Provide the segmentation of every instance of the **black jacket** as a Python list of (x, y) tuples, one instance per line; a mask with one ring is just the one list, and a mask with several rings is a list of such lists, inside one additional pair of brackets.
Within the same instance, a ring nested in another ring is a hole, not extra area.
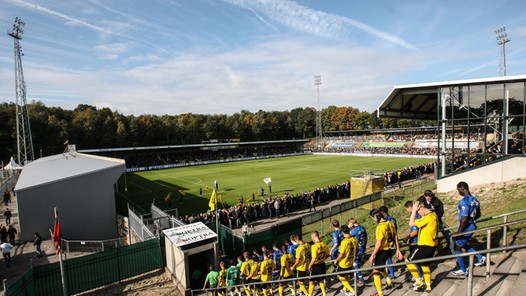
[(430, 202), (427, 202), (427, 201), (424, 196), (422, 196), (417, 200), (422, 203), (423, 203), (425, 207), (430, 209), (436, 213), (439, 219), (439, 222), (442, 223), (442, 217), (444, 213), (444, 209), (443, 204), (438, 198), (434, 197), (432, 198)]

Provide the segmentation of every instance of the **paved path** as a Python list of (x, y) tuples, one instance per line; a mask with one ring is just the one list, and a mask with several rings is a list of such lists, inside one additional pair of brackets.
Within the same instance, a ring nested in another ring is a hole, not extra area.
[[(8, 268), (4, 262), (0, 263), (0, 278), (7, 281), (6, 283), (8, 286), (24, 275), (33, 266), (51, 263), (59, 261), (59, 257), (55, 253), (55, 249), (52, 240), (43, 241), (41, 245), (41, 249), (44, 254), (41, 258), (35, 257), (36, 253), (32, 242), (25, 242), (21, 243), (19, 240), (18, 234), (15, 239), (15, 245), (11, 252), (11, 264)], [(19, 231), (17, 200), (16, 196), (11, 191), (11, 201), (7, 206), (2, 202), (0, 206), (0, 225), (6, 225), (5, 216), (3, 215), (7, 208), (12, 212), (11, 224)], [(7, 188), (13, 188), (11, 186)]]

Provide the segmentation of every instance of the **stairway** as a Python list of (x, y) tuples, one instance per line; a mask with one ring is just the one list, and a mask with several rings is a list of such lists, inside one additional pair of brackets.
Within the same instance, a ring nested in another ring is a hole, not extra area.
[[(486, 280), (485, 272), (486, 270), (485, 266), (474, 268), (473, 279), (473, 295), (488, 296), (526, 295), (526, 252), (518, 252), (514, 253), (502, 253), (492, 255), (492, 259), (490, 271), (491, 276)], [(384, 290), (384, 295), (389, 296), (411, 296), (415, 295), (446, 296), (467, 295), (467, 290), (468, 278), (452, 276), (449, 272), (457, 268), (455, 260), (449, 260), (434, 267), (432, 266), (433, 289), (431, 293), (423, 293), (410, 290), (412, 283), (409, 279), (412, 278), (407, 271), (401, 274), (396, 273), (397, 277), (393, 282), (393, 289), (389, 290)], [(371, 276), (364, 286), (358, 288), (358, 295), (373, 295), (376, 290)], [(328, 295), (333, 296), (338, 295), (342, 284), (334, 280), (329, 286)]]

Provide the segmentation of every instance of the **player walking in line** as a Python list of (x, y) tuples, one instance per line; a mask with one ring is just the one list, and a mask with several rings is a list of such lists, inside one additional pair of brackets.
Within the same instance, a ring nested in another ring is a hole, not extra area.
[[(412, 253), (408, 261), (431, 258), (434, 256), (438, 242), (439, 219), (436, 213), (425, 207), (420, 202), (416, 201), (413, 205), (409, 225), (418, 227), (418, 240), (417, 247)], [(413, 277), (417, 279), (412, 290), (431, 292), (431, 273), (429, 263), (421, 263), (419, 264), (408, 264), (408, 268)], [(421, 267), (423, 274), (424, 282), (419, 278), (419, 274), (417, 266)], [(421, 215), (421, 218), (417, 219), (417, 215)]]
[[(319, 235), (318, 231), (312, 231), (311, 236), (312, 242), (314, 243), (311, 248), (311, 258), (309, 268), (311, 276), (321, 275), (326, 274), (326, 267), (325, 262), (329, 255), (329, 250), (326, 244), (319, 239)], [(315, 281), (318, 281), (323, 296), (326, 296), (326, 285), (325, 278), (316, 278), (310, 280), (309, 285), (309, 296), (312, 296), (314, 291), (315, 285)]]
[[(457, 185), (457, 190), (461, 198), (458, 207), (458, 220), (459, 222), (458, 233), (475, 230), (476, 228), (475, 220), (480, 216), (480, 202), (470, 193), (468, 184), (465, 182), (459, 182)], [(475, 252), (475, 249), (468, 244), (469, 240), (472, 235), (472, 233), (461, 236), (454, 237), (454, 244), (455, 254), (461, 254), (463, 248), (468, 252)], [(451, 274), (458, 276), (466, 276), (467, 272), (463, 257), (457, 257), (457, 262), (459, 266), (459, 270), (452, 271)], [(476, 256), (478, 260), (474, 265), (477, 266), (482, 266), (486, 262), (486, 258), (478, 253)]]
[[(344, 225), (341, 228), (344, 238), (341, 243), (339, 250), (339, 256), (335, 259), (334, 264), (338, 266), (338, 272), (348, 271), (353, 269), (353, 265), (355, 260), (355, 254), (357, 253), (358, 245), (356, 238), (350, 236), (350, 230), (348, 226)], [(349, 277), (349, 273), (344, 276), (338, 275), (338, 278), (342, 284), (344, 288), (340, 291), (347, 296), (355, 296), (355, 291), (348, 281)]]
[[(403, 257), (403, 256), (399, 248), (398, 237), (393, 223), (385, 220), (385, 219), (381, 212), (377, 209), (372, 209), (369, 215), (377, 222), (376, 233), (376, 243), (373, 251), (369, 259), (369, 263), (373, 266), (386, 265), (388, 258), (392, 256), (391, 244), (395, 244), (397, 257), (400, 261)], [(392, 288), (392, 281), (388, 276), (386, 270), (373, 269), (373, 274), (374, 282), (377, 292), (373, 296), (383, 296), (382, 281), (382, 277), (386, 278), (386, 284), (385, 289), (389, 289)]]
[[(299, 245), (296, 250), (296, 260), (294, 264), (291, 268), (292, 271), (297, 270), (297, 277), (304, 277), (308, 276), (308, 267), (310, 260), (310, 245), (302, 240), (300, 235), (296, 234), (294, 237), (294, 241)], [(298, 280), (300, 290), (305, 296), (309, 295), (309, 294), (306, 288), (304, 280)]]
[[(286, 246), (282, 246), (282, 250), (283, 254), (281, 257), (280, 261), (281, 265), (280, 276), (281, 279), (292, 279), (293, 275), (291, 268), (294, 264), (295, 260), (293, 255), (288, 253), (287, 251), (287, 247)], [(280, 282), (279, 285), (278, 291), (280, 296), (283, 296), (284, 288), (284, 282)], [(287, 283), (292, 293), (292, 295), (296, 295), (294, 285), (293, 287), (292, 281)]]
[[(367, 233), (366, 229), (362, 226), (358, 224), (358, 222), (354, 217), (349, 219), (350, 236), (355, 238), (358, 244), (358, 248), (356, 254), (354, 258), (354, 269), (360, 269), (363, 256), (364, 256), (367, 245)], [(357, 272), (358, 282), (359, 285), (363, 285), (364, 281), (363, 276), (361, 271)]]

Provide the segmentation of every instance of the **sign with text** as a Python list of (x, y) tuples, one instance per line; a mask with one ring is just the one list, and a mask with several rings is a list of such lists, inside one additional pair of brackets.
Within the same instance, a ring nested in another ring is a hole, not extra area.
[(169, 229), (163, 230), (163, 232), (168, 239), (172, 242), (172, 244), (178, 247), (209, 239), (212, 238), (216, 238), (217, 234), (201, 222), (198, 222), (186, 225)]

